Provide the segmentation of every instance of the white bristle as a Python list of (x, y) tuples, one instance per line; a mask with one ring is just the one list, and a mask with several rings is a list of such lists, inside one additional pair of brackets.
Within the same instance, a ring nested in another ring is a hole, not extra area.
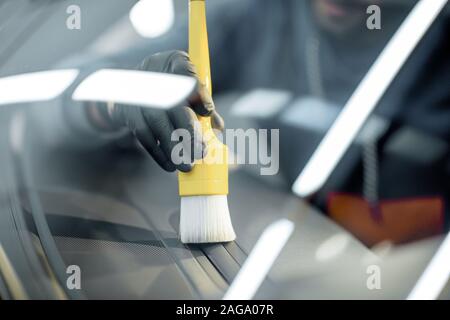
[(180, 226), (180, 235), (182, 243), (205, 243), (226, 242), (233, 241), (236, 237), (231, 221), (228, 206), (227, 195), (210, 195), (208, 196), (193, 196), (181, 197)]

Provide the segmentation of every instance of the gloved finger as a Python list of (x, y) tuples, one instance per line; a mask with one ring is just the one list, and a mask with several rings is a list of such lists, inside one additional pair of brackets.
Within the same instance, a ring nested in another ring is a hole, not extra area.
[(201, 116), (209, 116), (215, 110), (215, 106), (212, 98), (206, 88), (200, 83), (198, 83), (197, 94), (196, 94), (192, 96), (188, 99), (189, 104), (196, 113)]
[[(198, 79), (196, 69), (192, 62), (191, 62), (187, 53), (182, 51), (174, 51), (168, 56), (167, 67), (167, 72), (175, 74), (189, 76)], [(202, 116), (208, 116), (215, 109), (213, 101), (207, 89), (200, 83), (198, 83), (197, 94), (189, 99), (189, 103), (196, 113)]]
[[(139, 69), (148, 71), (169, 73), (197, 78), (197, 73), (195, 67), (190, 60), (188, 54), (182, 51), (168, 51), (166, 52), (159, 53), (146, 58), (141, 65)], [(189, 101), (189, 103), (196, 113), (202, 116), (208, 116), (214, 109), (214, 104), (212, 99), (204, 86), (198, 83), (197, 94), (193, 95)]]
[(174, 132), (174, 127), (170, 120), (168, 115), (166, 112), (162, 112), (156, 116), (144, 112), (144, 118), (148, 125), (151, 129), (159, 143), (160, 148), (163, 150), (166, 156), (170, 161), (173, 166), (177, 169), (183, 172), (188, 172), (192, 170), (193, 166), (189, 158), (183, 157), (174, 163), (172, 156), (172, 152), (178, 142), (176, 141), (172, 141), (172, 135)]
[(176, 170), (176, 168), (163, 151), (158, 144), (152, 132), (145, 126), (139, 129), (135, 130), (134, 134), (140, 143), (159, 165), (163, 169), (169, 172), (172, 172)]
[(195, 69), (192, 64), (188, 63), (189, 59), (188, 54), (185, 52), (176, 50), (172, 50), (154, 54), (149, 56), (144, 59), (139, 67), (140, 70), (156, 72), (169, 73), (190, 76), (196, 76)]
[(211, 118), (211, 123), (213, 128), (215, 129), (223, 132), (225, 128), (225, 124), (223, 119), (218, 112), (214, 110), (211, 114), (210, 116)]
[(188, 136), (183, 135), (183, 143), (185, 150), (190, 150), (190, 158), (192, 162), (196, 159), (200, 159), (203, 158), (203, 151), (205, 148), (205, 143), (202, 136), (201, 125), (195, 113), (191, 108), (187, 107), (179, 107), (170, 111), (169, 114), (170, 117), (175, 129), (183, 129), (187, 130)]

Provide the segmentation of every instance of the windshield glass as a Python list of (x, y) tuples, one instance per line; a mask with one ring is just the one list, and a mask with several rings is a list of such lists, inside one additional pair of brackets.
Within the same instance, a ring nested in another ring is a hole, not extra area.
[[(243, 270), (257, 278), (244, 263), (260, 267), (259, 284), (244, 284), (250, 298), (335, 298), (341, 294), (332, 289), (344, 280), (348, 285), (342, 297), (406, 298), (431, 260), (449, 228), (450, 59), (448, 43), (449, 11), (444, 1), (338, 0), (222, 0), (206, 1), (208, 39), (189, 20), (189, 8), (186, 0), (136, 1), (80, 1), (76, 6), (57, 1), (8, 0), (0, 2), (0, 98), (1, 126), (0, 158), (4, 164), (0, 188), (3, 202), (0, 212), (0, 226), (10, 233), (0, 234), (0, 242), (28, 296), (86, 298), (171, 298), (190, 299), (223, 297), (235, 279), (247, 281)], [(230, 228), (229, 237), (207, 244), (185, 243), (182, 226), (196, 223), (196, 218), (183, 219), (187, 201), (198, 195), (208, 199), (226, 212), (222, 223)], [(367, 287), (367, 276), (380, 268), (392, 282), (382, 293)], [(81, 269), (83, 290), (75, 294), (66, 286), (67, 275)], [(32, 271), (46, 278), (45, 291), (26, 283)], [(281, 221), (288, 227), (271, 235), (284, 243), (277, 245), (263, 236)], [(409, 263), (410, 274), (396, 278), (398, 270)], [(201, 166), (204, 179), (192, 181)], [(228, 158), (217, 151), (226, 144)], [(225, 162), (207, 163), (215, 157)], [(19, 234), (20, 227), (26, 228), (26, 236)], [(264, 286), (269, 278), (274, 287)], [(257, 251), (266, 258), (258, 261)], [(16, 251), (19, 243), (28, 243)]]

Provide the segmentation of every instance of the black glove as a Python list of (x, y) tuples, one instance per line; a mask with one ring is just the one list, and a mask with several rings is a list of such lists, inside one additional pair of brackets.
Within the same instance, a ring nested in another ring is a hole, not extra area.
[[(201, 137), (200, 126), (196, 115), (211, 117), (213, 129), (223, 130), (224, 122), (215, 110), (214, 103), (204, 87), (199, 84), (198, 94), (190, 99), (188, 106), (180, 106), (167, 111), (116, 104), (109, 113), (114, 124), (121, 127), (126, 126), (155, 160), (164, 170), (172, 172), (177, 169), (184, 172), (192, 170), (195, 157), (202, 157), (205, 149), (204, 143)], [(168, 73), (196, 77), (196, 72), (186, 53), (179, 51), (169, 51), (150, 56), (144, 60), (139, 69), (148, 71)], [(187, 129), (193, 139), (182, 142), (190, 145), (192, 151), (190, 157), (191, 163), (176, 165), (171, 161), (171, 151), (178, 141), (171, 141), (172, 130), (181, 128)]]

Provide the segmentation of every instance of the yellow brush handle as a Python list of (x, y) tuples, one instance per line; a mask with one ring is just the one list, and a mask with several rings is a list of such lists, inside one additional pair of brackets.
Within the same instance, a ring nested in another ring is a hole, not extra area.
[[(202, 132), (207, 143), (208, 153), (205, 159), (198, 161), (191, 172), (187, 173), (179, 173), (179, 192), (181, 196), (206, 195), (228, 195), (228, 149), (217, 139), (212, 130), (211, 125), (211, 119), (208, 117), (199, 117), (202, 127)], [(211, 95), (212, 93), (210, 64), (206, 16), (205, 0), (190, 0), (189, 5), (189, 51), (190, 59), (196, 67), (199, 81), (203, 84)]]
[[(206, 88), (210, 95), (212, 95), (212, 89), (210, 65), (210, 60), (208, 40), (207, 29), (206, 11), (205, 0), (190, 0), (189, 9), (189, 55), (192, 62), (196, 67), (198, 79), (205, 88)], [(199, 120), (202, 124), (202, 128), (207, 129), (210, 125), (210, 117), (204, 117), (198, 116)]]
[(212, 94), (209, 49), (207, 29), (205, 0), (190, 0), (189, 11), (189, 53), (191, 61), (196, 67), (199, 81), (204, 85), (210, 94)]

